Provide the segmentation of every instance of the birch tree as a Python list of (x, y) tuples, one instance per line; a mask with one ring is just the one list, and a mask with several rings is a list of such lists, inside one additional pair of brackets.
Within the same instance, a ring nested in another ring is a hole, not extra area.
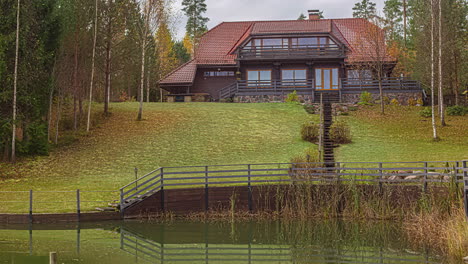
[(16, 161), (16, 126), (17, 104), (17, 93), (18, 75), (18, 71), (19, 49), (19, 42), (20, 20), (20, 6), (21, 8), (20, 0), (18, 0), (17, 3), (16, 29), (16, 38), (15, 59), (14, 74), (13, 97), (13, 105), (12, 128), (12, 141), (11, 160), (14, 164)]
[(98, 0), (96, 0), (95, 3), (95, 13), (94, 30), (94, 34), (93, 47), (92, 56), (91, 77), (89, 95), (88, 113), (87, 120), (87, 127), (86, 131), (89, 132), (90, 128), (91, 116), (92, 101), (93, 93), (94, 78), (95, 68), (96, 46), (97, 40), (98, 18)]
[(438, 140), (437, 130), (436, 126), (435, 115), (435, 102), (434, 98), (435, 94), (434, 89), (435, 91), (435, 43), (434, 39), (435, 31), (435, 24), (434, 5), (434, 1), (436, 0), (431, 0), (431, 5), (430, 9), (431, 17), (431, 102), (432, 118), (433, 138), (434, 140)]
[(438, 26), (438, 37), (439, 43), (438, 41), (439, 50), (438, 55), (439, 85), (438, 89), (439, 107), (439, 113), (441, 124), (442, 126), (446, 126), (445, 120), (445, 116), (443, 88), (443, 83), (442, 62), (442, 0), (438, 0), (438, 9), (439, 13)]

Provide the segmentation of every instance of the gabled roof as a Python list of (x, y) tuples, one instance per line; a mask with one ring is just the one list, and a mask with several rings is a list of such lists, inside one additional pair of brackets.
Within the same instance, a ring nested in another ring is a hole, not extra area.
[[(367, 61), (372, 60), (373, 54), (369, 53), (369, 43), (362, 37), (368, 28), (377, 27), (365, 19), (357, 18), (348, 18), (346, 19), (293, 20), (275, 21), (254, 21), (232, 22), (224, 22), (218, 25), (204, 34), (201, 39), (193, 60), (175, 70), (164, 78), (160, 83), (163, 84), (183, 84), (193, 82), (195, 75), (197, 66), (208, 66), (212, 65), (227, 66), (235, 66), (237, 57), (236, 49), (251, 37), (264, 35), (285, 34), (324, 33), (329, 34), (348, 47), (349, 52), (346, 59), (348, 62)], [(383, 31), (379, 28), (382, 38), (382, 42), (384, 42), (384, 36)], [(388, 57), (387, 61), (394, 61), (393, 58)]]
[(185, 85), (193, 83), (194, 78), (195, 78), (197, 66), (196, 60), (193, 59), (177, 68), (163, 78), (160, 82), (160, 84), (167, 85), (173, 85), (178, 84)]

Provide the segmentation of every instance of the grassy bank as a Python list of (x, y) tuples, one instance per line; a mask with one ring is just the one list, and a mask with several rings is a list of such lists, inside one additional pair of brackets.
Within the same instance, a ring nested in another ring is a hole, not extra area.
[(388, 105), (386, 109), (386, 115), (381, 115), (377, 106), (360, 107), (359, 111), (352, 111), (349, 116), (341, 116), (337, 118), (350, 124), (354, 142), (342, 146), (336, 150), (337, 161), (423, 161), (456, 160), (468, 159), (468, 116), (446, 116), (448, 127), (438, 127), (438, 131), (441, 141), (435, 143), (432, 139), (432, 128), (430, 118), (424, 118), (419, 115), (421, 107), (399, 106)]
[[(318, 119), (318, 116), (307, 115), (301, 106), (288, 104), (230, 104), (208, 103), (163, 104), (159, 103), (145, 104), (143, 121), (136, 122), (138, 103), (112, 103), (112, 116), (88, 135), (82, 136), (79, 141), (53, 151), (50, 156), (24, 160), (17, 164), (0, 164), (0, 191), (25, 191), (31, 189), (36, 191), (35, 200), (44, 202), (58, 200), (72, 201), (67, 203), (53, 204), (37, 204), (36, 212), (75, 210), (75, 193), (41, 193), (37, 191), (68, 190), (116, 190), (134, 179), (134, 167), (139, 168), (140, 175), (162, 166), (251, 163), (272, 162), (288, 162), (291, 157), (302, 152), (313, 144), (302, 141), (299, 134), (301, 124), (307, 120)], [(3, 203), (0, 207), (0, 212), (27, 212), (28, 193), (11, 194), (3, 193), (0, 199), (17, 200), (26, 201), (22, 203)], [(97, 200), (110, 201), (116, 198), (116, 193), (83, 193), (82, 201), (93, 201)], [(83, 206), (89, 209), (104, 203), (88, 203)]]

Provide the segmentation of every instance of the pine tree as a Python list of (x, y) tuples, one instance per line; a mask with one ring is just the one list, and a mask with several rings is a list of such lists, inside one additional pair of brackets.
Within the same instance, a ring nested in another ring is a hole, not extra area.
[(297, 20), (306, 20), (306, 16), (302, 13), (301, 13)]
[(374, 18), (376, 15), (376, 4), (368, 0), (362, 0), (361, 2), (356, 3), (354, 7), (352, 8), (353, 12), (353, 17), (356, 18), (363, 18), (368, 20)]
[(188, 19), (186, 26), (186, 31), (192, 43), (192, 55), (198, 44), (200, 36), (207, 31), (207, 27), (206, 23), (210, 20), (202, 15), (207, 11), (207, 7), (205, 1), (206, 0), (183, 0), (182, 3), (183, 7), (182, 11), (184, 11)]

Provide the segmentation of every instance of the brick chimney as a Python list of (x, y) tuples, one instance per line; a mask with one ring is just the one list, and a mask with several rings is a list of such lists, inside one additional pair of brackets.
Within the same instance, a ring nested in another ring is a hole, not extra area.
[(309, 20), (319, 20), (320, 18), (320, 10), (308, 10), (309, 16)]

